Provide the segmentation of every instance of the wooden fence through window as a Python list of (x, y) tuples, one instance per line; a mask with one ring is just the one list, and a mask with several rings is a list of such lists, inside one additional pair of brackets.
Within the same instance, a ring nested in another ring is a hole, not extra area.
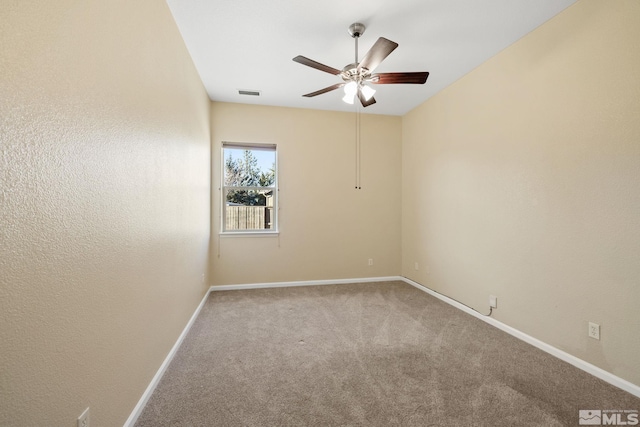
[(230, 206), (226, 206), (225, 225), (225, 231), (242, 230), (259, 230), (272, 229), (273, 227), (271, 221), (273, 207), (264, 206)]

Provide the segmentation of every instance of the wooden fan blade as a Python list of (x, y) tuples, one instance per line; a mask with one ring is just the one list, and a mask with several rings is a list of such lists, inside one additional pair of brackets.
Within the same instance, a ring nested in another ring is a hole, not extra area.
[(332, 91), (341, 87), (345, 85), (345, 83), (339, 83), (319, 90), (314, 92), (303, 95), (305, 97), (312, 97)]
[(399, 72), (397, 73), (380, 73), (374, 74), (368, 79), (371, 83), (378, 84), (424, 84), (429, 76), (429, 72)]
[(363, 107), (367, 107), (368, 106), (376, 103), (376, 101), (374, 97), (372, 97), (367, 101), (361, 91), (362, 90), (358, 90), (357, 94), (360, 101)]
[(371, 72), (394, 50), (398, 47), (398, 44), (385, 38), (380, 37), (364, 57), (358, 66), (358, 69), (365, 68)]
[(301, 64), (335, 75), (340, 75), (341, 71), (318, 62), (305, 57), (300, 55), (293, 58), (293, 61), (297, 62)]

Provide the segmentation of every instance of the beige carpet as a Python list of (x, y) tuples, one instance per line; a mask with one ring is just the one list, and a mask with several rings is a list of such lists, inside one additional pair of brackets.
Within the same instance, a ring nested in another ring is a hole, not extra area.
[(640, 400), (545, 353), (402, 282), (341, 285), (213, 292), (137, 422), (137, 427), (187, 426), (578, 426), (579, 410), (640, 409)]

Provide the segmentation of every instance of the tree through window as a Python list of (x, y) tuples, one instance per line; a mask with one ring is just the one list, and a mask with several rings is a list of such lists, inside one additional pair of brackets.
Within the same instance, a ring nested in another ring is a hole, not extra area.
[(276, 186), (277, 179), (276, 172), (276, 146), (269, 144), (245, 144), (223, 143), (222, 151), (223, 157), (222, 228), (222, 232), (272, 232), (277, 231)]

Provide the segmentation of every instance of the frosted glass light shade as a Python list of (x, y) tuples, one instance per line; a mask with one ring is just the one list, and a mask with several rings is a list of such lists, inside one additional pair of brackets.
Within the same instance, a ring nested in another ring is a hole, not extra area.
[(352, 81), (353, 82), (350, 82), (344, 86), (344, 91), (346, 95), (355, 95), (357, 92), (358, 86), (356, 82)]
[(346, 94), (342, 99), (345, 103), (352, 104), (354, 103), (355, 93), (351, 94)]
[(362, 94), (364, 97), (366, 101), (368, 101), (372, 98), (376, 91), (370, 87), (365, 85), (364, 84), (361, 88)]

